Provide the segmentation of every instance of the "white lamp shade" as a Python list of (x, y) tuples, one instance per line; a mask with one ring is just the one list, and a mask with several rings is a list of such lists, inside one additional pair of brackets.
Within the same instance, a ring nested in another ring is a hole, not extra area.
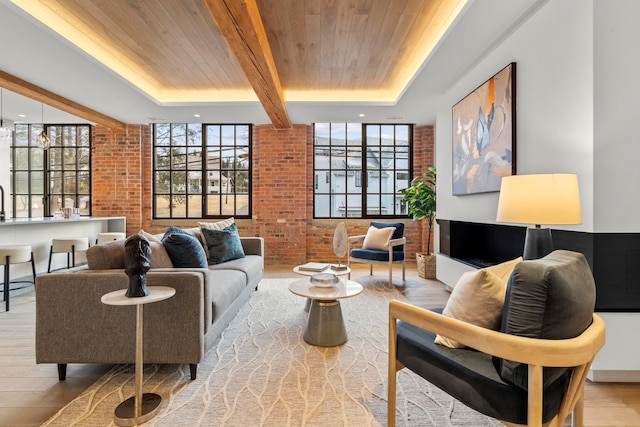
[(515, 175), (502, 178), (497, 215), (497, 221), (513, 223), (558, 225), (563, 224), (582, 224), (579, 190), (577, 175), (573, 174), (534, 174), (532, 175)]

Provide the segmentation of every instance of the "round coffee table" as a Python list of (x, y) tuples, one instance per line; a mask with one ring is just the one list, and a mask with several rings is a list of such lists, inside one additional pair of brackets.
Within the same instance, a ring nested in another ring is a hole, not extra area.
[[(300, 275), (311, 276), (320, 273), (327, 273), (334, 274), (337, 276), (346, 275), (350, 273), (351, 271), (350, 267), (342, 265), (343, 269), (335, 270), (332, 268), (333, 264), (330, 264), (330, 268), (320, 271), (313, 271), (300, 269), (301, 265), (295, 266), (292, 271)], [(311, 299), (307, 299), (305, 304), (304, 311), (308, 313), (311, 305)]]
[(338, 346), (347, 342), (347, 335), (339, 299), (348, 298), (360, 294), (363, 290), (363, 286), (357, 282), (350, 280), (341, 280), (336, 286), (328, 287), (319, 287), (311, 283), (309, 277), (295, 281), (289, 285), (290, 292), (311, 300), (307, 325), (303, 337), (304, 341), (311, 345), (326, 347)]

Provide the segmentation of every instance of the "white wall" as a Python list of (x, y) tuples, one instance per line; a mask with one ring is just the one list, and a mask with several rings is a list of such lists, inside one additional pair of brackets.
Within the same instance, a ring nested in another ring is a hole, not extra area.
[[(594, 229), (598, 232), (640, 232), (640, 191), (636, 188), (640, 180), (640, 134), (637, 129), (638, 119), (638, 95), (640, 91), (640, 57), (637, 53), (640, 39), (640, 2), (632, 0), (618, 0), (614, 1), (596, 0), (594, 7), (594, 114)], [(637, 356), (640, 352), (640, 340), (636, 339), (640, 321), (640, 313), (600, 313), (607, 326), (607, 343), (593, 363), (593, 380), (614, 381), (640, 381), (640, 362)]]
[(594, 49), (595, 54), (594, 71), (594, 133), (595, 157), (594, 174), (596, 202), (594, 206), (595, 215), (595, 229), (600, 232), (640, 232), (640, 156), (639, 108), (640, 82), (640, 57), (638, 53), (640, 38), (640, 2), (633, 0), (623, 0), (609, 1), (599, 0), (595, 2)]
[[(580, 184), (583, 224), (553, 228), (591, 232), (640, 232), (640, 192), (636, 187), (640, 180), (640, 133), (636, 128), (640, 87), (640, 57), (637, 53), (640, 39), (640, 2), (632, 0), (550, 0), (445, 94), (436, 118), (436, 163), (438, 170), (438, 218), (495, 223), (498, 193), (452, 197), (451, 158), (451, 106), (510, 62), (517, 62), (517, 134), (516, 153), (518, 174), (559, 172), (578, 173)], [(596, 380), (640, 381), (640, 341), (634, 338), (640, 325), (640, 313), (600, 313), (607, 324), (607, 343), (594, 362), (591, 377)], [(452, 287), (460, 272), (438, 259), (438, 277)]]
[(593, 131), (591, 126), (593, 113), (593, 54), (592, 50), (593, 30), (593, 15), (590, 1), (574, 0), (552, 1), (545, 5), (444, 95), (436, 119), (436, 162), (438, 170), (438, 218), (494, 223), (497, 209), (498, 193), (457, 196), (452, 195), (451, 109), (453, 105), (509, 63), (517, 62), (516, 103), (516, 166), (518, 174), (559, 172), (577, 173), (579, 177), (583, 215), (583, 225), (561, 227), (570, 230), (593, 231)]

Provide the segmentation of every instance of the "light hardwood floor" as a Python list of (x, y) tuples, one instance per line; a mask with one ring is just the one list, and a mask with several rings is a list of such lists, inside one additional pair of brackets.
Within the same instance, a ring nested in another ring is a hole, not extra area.
[[(89, 386), (109, 369), (112, 365), (91, 365), (69, 364), (66, 382), (58, 382), (56, 365), (36, 365), (34, 344), (35, 326), (35, 296), (33, 292), (12, 297), (11, 312), (0, 312), (0, 427), (38, 426)], [(640, 426), (640, 384), (616, 383), (587, 383), (585, 395), (585, 427)], [(422, 279), (418, 276), (415, 265), (409, 265), (407, 271), (407, 281), (402, 292), (412, 303), (426, 308), (443, 307), (449, 295), (440, 282)], [(266, 278), (299, 277), (291, 271), (291, 265), (267, 267)], [(368, 275), (368, 267), (362, 266), (354, 269), (352, 277)], [(384, 269), (376, 267), (373, 274), (386, 275)], [(400, 280), (399, 268), (393, 275)]]

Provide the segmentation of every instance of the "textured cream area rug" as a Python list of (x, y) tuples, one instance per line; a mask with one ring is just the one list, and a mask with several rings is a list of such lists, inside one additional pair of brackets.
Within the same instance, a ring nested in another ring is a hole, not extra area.
[[(341, 347), (323, 348), (307, 345), (302, 338), (305, 322), (304, 299), (290, 293), (287, 288), (292, 279), (264, 279), (256, 292), (225, 331), (218, 343), (206, 356), (199, 366), (196, 381), (190, 381), (188, 365), (145, 365), (143, 391), (159, 393), (164, 401), (158, 414), (144, 426), (386, 426), (387, 328), (388, 302), (393, 298), (403, 298), (399, 292), (368, 278), (359, 279), (365, 286), (365, 291), (358, 296), (341, 301), (349, 340)], [(496, 426), (500, 424), (464, 406), (414, 374), (400, 371), (398, 383), (398, 426)], [(48, 426), (112, 426), (114, 407), (134, 393), (133, 365), (118, 365), (43, 425)]]

